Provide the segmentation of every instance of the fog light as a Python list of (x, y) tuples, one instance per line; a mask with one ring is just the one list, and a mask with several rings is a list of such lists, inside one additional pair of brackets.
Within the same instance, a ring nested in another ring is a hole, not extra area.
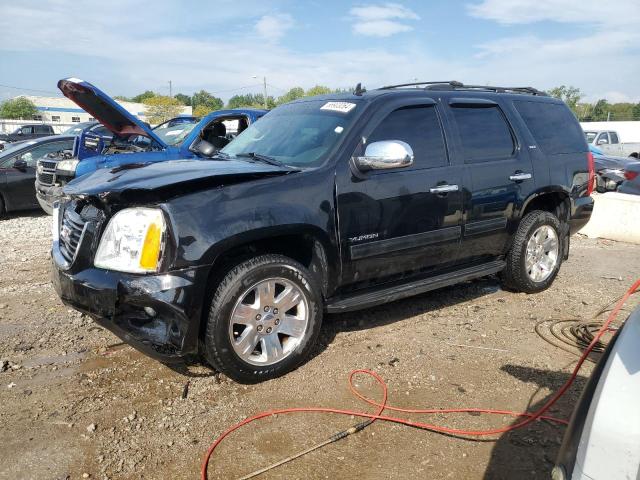
[(153, 308), (149, 307), (144, 307), (144, 312), (150, 317), (154, 317), (158, 314), (157, 313)]

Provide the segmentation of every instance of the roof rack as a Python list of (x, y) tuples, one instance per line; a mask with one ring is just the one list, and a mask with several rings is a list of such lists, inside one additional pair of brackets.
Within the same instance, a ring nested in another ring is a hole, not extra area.
[(481, 85), (466, 85), (458, 81), (432, 81), (430, 82), (417, 82), (385, 86), (379, 89), (384, 90), (409, 87), (421, 87), (427, 90), (456, 90), (479, 91), (488, 91), (498, 93), (521, 93), (542, 96), (549, 96), (544, 92), (532, 87), (504, 87)]

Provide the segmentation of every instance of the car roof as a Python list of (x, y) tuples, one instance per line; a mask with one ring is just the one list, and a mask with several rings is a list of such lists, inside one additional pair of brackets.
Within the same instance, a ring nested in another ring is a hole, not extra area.
[(563, 103), (562, 101), (532, 87), (501, 87), (466, 85), (456, 82), (454, 86), (446, 82), (436, 82), (425, 86), (411, 84), (385, 87), (369, 90), (363, 89), (359, 92), (352, 92), (332, 93), (310, 97), (306, 97), (290, 102), (295, 103), (313, 100), (336, 101), (348, 101), (371, 102), (382, 97), (395, 98), (429, 97), (434, 99), (441, 98), (452, 98), (456, 97), (493, 99), (502, 98), (539, 101), (553, 103)]
[(75, 140), (76, 137), (71, 135), (51, 135), (21, 142), (17, 145), (13, 146), (17, 148), (11, 148), (11, 143), (4, 149), (0, 151), (0, 159), (10, 156), (31, 148), (34, 148), (40, 145), (56, 141)]

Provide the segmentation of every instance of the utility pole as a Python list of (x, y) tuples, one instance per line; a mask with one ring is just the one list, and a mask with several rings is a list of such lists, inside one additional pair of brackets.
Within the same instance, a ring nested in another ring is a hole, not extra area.
[(264, 107), (265, 111), (268, 107), (267, 102), (267, 89), (266, 76), (263, 77), (264, 97)]
[(168, 81), (169, 85), (169, 97), (173, 98), (172, 97), (172, 81), (170, 80)]

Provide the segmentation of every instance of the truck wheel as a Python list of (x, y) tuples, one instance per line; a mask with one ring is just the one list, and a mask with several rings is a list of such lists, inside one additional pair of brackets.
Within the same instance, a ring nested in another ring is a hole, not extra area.
[(38, 202), (41, 207), (43, 211), (49, 215), (52, 215), (53, 213), (53, 208), (50, 206), (45, 202), (38, 197), (36, 197)]
[(563, 244), (559, 219), (550, 212), (537, 210), (527, 214), (521, 221), (513, 241), (512, 246), (506, 257), (506, 267), (500, 274), (502, 280), (505, 287), (518, 291), (528, 293), (534, 293), (542, 291), (549, 287), (557, 275), (564, 257)]
[(205, 356), (212, 366), (238, 382), (254, 383), (280, 376), (294, 369), (305, 360), (319, 335), (323, 310), (320, 289), (313, 278), (304, 266), (285, 256), (269, 254), (255, 257), (232, 268), (215, 290), (206, 326), (205, 341)]

